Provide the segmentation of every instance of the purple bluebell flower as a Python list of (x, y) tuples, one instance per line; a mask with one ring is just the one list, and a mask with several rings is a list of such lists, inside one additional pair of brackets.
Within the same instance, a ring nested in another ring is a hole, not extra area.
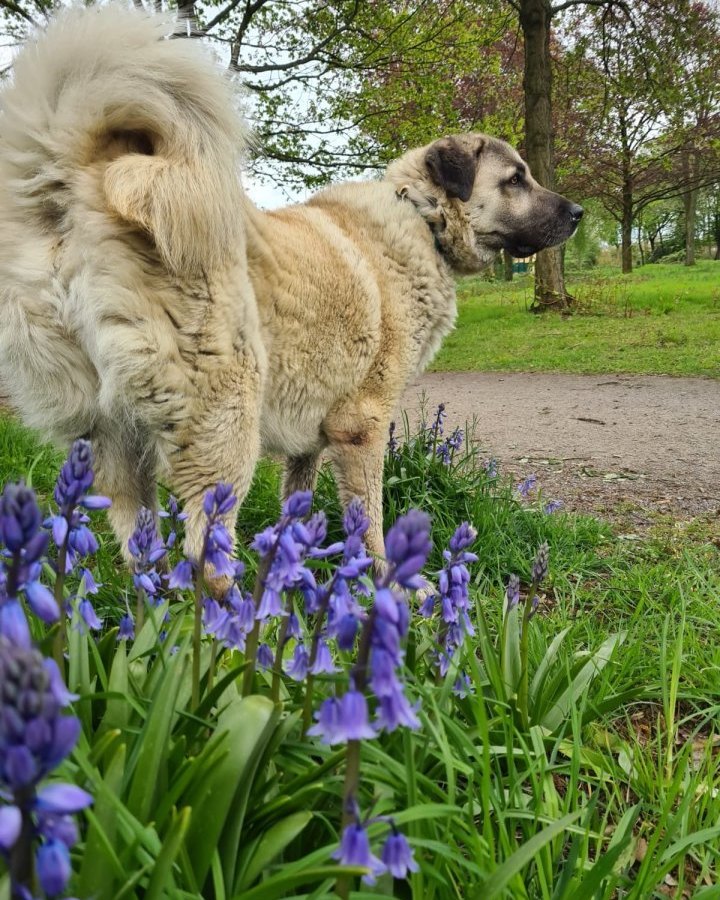
[(133, 580), (136, 588), (143, 591), (151, 602), (159, 600), (159, 593), (162, 586), (161, 577), (156, 568), (156, 564), (167, 555), (167, 549), (158, 533), (155, 516), (150, 510), (143, 507), (139, 511), (136, 522), (136, 527), (128, 541), (128, 549), (134, 560), (134, 569)]
[(352, 688), (341, 698), (331, 697), (324, 701), (316, 715), (317, 724), (308, 730), (308, 735), (320, 737), (322, 743), (333, 745), (354, 740), (371, 739), (376, 737), (376, 732), (369, 723), (367, 702), (363, 694)]
[(388, 872), (396, 879), (405, 879), (409, 873), (418, 871), (419, 867), (413, 856), (413, 852), (404, 835), (393, 826), (392, 830), (384, 845), (382, 855), (382, 861)]
[(363, 640), (369, 648), (367, 659), (359, 660), (356, 666), (357, 683), (363, 686), (368, 681), (378, 700), (376, 711), (378, 728), (392, 731), (401, 724), (414, 728), (419, 725), (415, 711), (404, 694), (405, 687), (399, 675), (403, 660), (402, 645), (409, 629), (409, 612), (404, 595), (391, 589), (389, 585), (395, 583), (408, 587), (418, 587), (420, 573), (431, 547), (429, 532), (429, 517), (416, 510), (412, 510), (396, 522), (385, 537), (386, 554), (389, 564), (387, 573), (376, 585), (374, 602), (371, 613), (366, 620)]
[(483, 461), (482, 466), (486, 473), (489, 479), (493, 479), (497, 477), (498, 473), (498, 461), (494, 457), (490, 457)]
[(94, 480), (92, 447), (88, 441), (80, 439), (74, 442), (67, 459), (61, 468), (54, 491), (54, 498), (59, 511), (44, 522), (45, 526), (50, 528), (57, 547), (66, 549), (65, 573), (70, 572), (79, 560), (95, 553), (98, 547), (95, 537), (87, 526), (90, 520), (80, 509), (95, 510), (108, 508), (112, 503), (108, 497), (88, 494), (92, 487)]
[(283, 515), (289, 518), (303, 518), (309, 514), (312, 504), (313, 491), (297, 491), (288, 498), (283, 505)]
[(19, 808), (14, 806), (0, 806), (0, 853), (6, 853), (12, 848), (19, 837), (21, 832), (22, 822), (22, 814)]
[(369, 723), (367, 702), (365, 696), (360, 692), (354, 689), (351, 684), (351, 688), (341, 699), (341, 709), (346, 741), (376, 738), (376, 733)]
[(320, 737), (322, 743), (329, 744), (341, 743), (345, 741), (345, 731), (342, 716), (342, 706), (340, 700), (336, 697), (328, 697), (321, 705), (315, 716), (317, 724), (308, 729), (307, 735)]
[(535, 488), (537, 484), (537, 477), (535, 474), (531, 474), (524, 479), (517, 485), (516, 489), (521, 498), (527, 498), (529, 495)]
[(378, 729), (391, 732), (400, 727), (405, 727), (415, 731), (421, 727), (421, 723), (417, 715), (419, 702), (412, 706), (404, 692), (403, 687), (399, 682), (397, 689), (380, 697), (376, 711), (376, 725)]
[(535, 585), (539, 585), (547, 575), (548, 571), (549, 553), (549, 547), (546, 541), (539, 548), (532, 567), (531, 576), (532, 580)]
[(256, 615), (258, 620), (263, 621), (275, 617), (283, 616), (285, 612), (283, 604), (281, 591), (267, 586), (267, 581), (266, 586), (262, 594), (261, 599)]
[(283, 513), (278, 523), (255, 536), (252, 546), (264, 558), (270, 558), (269, 569), (263, 583), (263, 592), (257, 612), (257, 618), (262, 621), (287, 614), (282, 601), (283, 593), (289, 590), (299, 590), (305, 598), (307, 611), (313, 613), (316, 607), (317, 586), (313, 572), (306, 566), (307, 558), (324, 556), (342, 549), (342, 544), (322, 551), (318, 545), (324, 541), (327, 527), (324, 513), (317, 513), (304, 522), (301, 517), (309, 513), (312, 501), (312, 493), (308, 491), (294, 493), (283, 505)]
[(251, 549), (258, 553), (260, 558), (264, 558), (271, 553), (277, 541), (278, 533), (278, 526), (269, 526), (261, 532), (256, 533), (253, 540), (250, 545)]
[(97, 615), (91, 602), (87, 597), (79, 599), (78, 608), (78, 612), (79, 618), (78, 623), (82, 629), (83, 626), (91, 630), (100, 630), (102, 627), (102, 622)]
[(228, 614), (215, 599), (205, 597), (203, 605), (202, 620), (203, 627), (207, 633), (217, 637), (227, 622)]
[(448, 466), (452, 461), (452, 451), (449, 443), (446, 441), (438, 445), (436, 449), (436, 455), (444, 465)]
[(38, 879), (44, 892), (51, 897), (55, 897), (64, 892), (70, 878), (71, 870), (70, 855), (67, 847), (61, 841), (53, 839), (46, 842), (39, 847), (37, 854), (37, 869)]
[(458, 554), (465, 550), (474, 543), (477, 538), (477, 532), (475, 528), (467, 522), (463, 522), (456, 530), (449, 541), (449, 549), (454, 554)]
[(443, 436), (444, 428), (443, 423), (446, 416), (445, 407), (445, 403), (440, 403), (437, 408), (434, 422), (431, 428), (431, 438), (433, 443), (436, 443), (439, 437)]
[(274, 662), (274, 655), (267, 643), (261, 643), (258, 648), (257, 657), (257, 663), (260, 668), (267, 669), (272, 669)]
[(421, 588), (424, 583), (419, 574), (432, 548), (430, 537), (430, 522), (427, 514), (418, 510), (411, 510), (391, 527), (385, 538), (385, 551), (387, 560), (391, 565), (392, 579), (402, 586), (413, 589)]
[(203, 612), (203, 625), (206, 633), (212, 636), (228, 649), (244, 651), (248, 634), (252, 631), (255, 623), (255, 606), (250, 595), (243, 597), (237, 585), (233, 584), (226, 593), (221, 603), (205, 597)]
[(159, 511), (158, 516), (163, 519), (167, 519), (169, 523), (169, 529), (167, 537), (165, 540), (165, 546), (169, 549), (173, 547), (177, 539), (177, 535), (180, 524), (188, 518), (187, 513), (180, 511), (177, 499), (172, 494), (168, 497), (167, 508)]
[(0, 567), (0, 635), (5, 634), (12, 642), (30, 646), (30, 631), (19, 597), (23, 592), (31, 609), (42, 621), (53, 622), (59, 618), (60, 612), (52, 594), (39, 580), (41, 572), (41, 560), (48, 544), (48, 535), (40, 530), (41, 517), (34, 493), (22, 483), (7, 485), (0, 499), (0, 542), (4, 545), (6, 561)]
[(395, 439), (396, 424), (393, 420), (389, 426), (388, 435), (388, 439), (386, 447), (388, 455), (393, 458), (398, 456), (398, 442), (396, 438)]
[(341, 651), (349, 651), (353, 649), (359, 626), (359, 618), (351, 613), (346, 613), (338, 622), (335, 631), (335, 635), (338, 647)]
[(320, 639), (318, 643), (315, 660), (309, 670), (313, 675), (324, 674), (332, 674), (338, 671), (333, 661), (329, 646), (325, 640)]
[(464, 431), (458, 427), (456, 427), (451, 436), (447, 440), (447, 444), (450, 448), (451, 452), (454, 453), (460, 450), (462, 446), (464, 438)]
[(454, 683), (452, 690), (453, 694), (462, 699), (468, 696), (468, 694), (472, 693), (472, 683), (470, 677), (467, 673), (460, 673)]
[(288, 617), (286, 636), (287, 639), (299, 639), (302, 635), (300, 621), (295, 613), (291, 613)]
[(208, 519), (213, 519), (219, 516), (225, 515), (231, 511), (235, 506), (237, 501), (233, 493), (232, 484), (220, 482), (214, 488), (207, 491), (204, 496), (203, 503), (203, 508)]
[[(68, 848), (77, 840), (77, 830), (68, 818), (93, 802), (91, 796), (75, 785), (55, 784), (39, 789), (40, 782), (70, 753), (79, 736), (80, 724), (75, 717), (63, 715), (61, 710), (70, 700), (55, 663), (44, 659), (35, 648), (11, 644), (4, 636), (0, 636), (0, 795), (9, 804), (0, 809), (0, 851), (11, 860), (16, 851), (25, 859), (32, 858), (32, 847), (42, 840), (36, 855), (37, 876), (44, 891), (54, 896), (64, 891), (70, 875)], [(28, 896), (33, 880), (32, 867), (24, 866), (22, 871), (13, 875), (11, 890), (14, 896)], [(23, 821), (30, 827), (22, 828)], [(18, 850), (19, 840), (24, 845)]]
[(203, 505), (208, 521), (205, 535), (204, 550), (204, 558), (206, 563), (212, 566), (217, 576), (235, 577), (235, 564), (231, 557), (234, 546), (233, 539), (222, 520), (234, 507), (237, 501), (233, 493), (232, 485), (225, 483), (218, 483), (215, 488), (207, 491), (204, 497)]
[(194, 585), (193, 567), (190, 560), (183, 559), (179, 561), (170, 573), (168, 584), (169, 589), (192, 589)]
[(562, 500), (552, 500), (545, 504), (544, 509), (545, 514), (550, 515), (562, 509), (564, 505)]
[(118, 630), (117, 640), (134, 640), (135, 636), (135, 623), (132, 615), (129, 611), (121, 617)]
[(509, 578), (506, 590), (506, 608), (508, 612), (518, 605), (520, 600), (520, 581), (518, 575), (512, 574)]
[(377, 877), (386, 871), (386, 865), (378, 858), (371, 853), (368, 834), (362, 823), (357, 822), (347, 826), (343, 833), (339, 849), (333, 854), (333, 858), (339, 861), (342, 865), (363, 867), (369, 870), (367, 875), (363, 876), (362, 881), (370, 885), (374, 884)]
[(255, 604), (251, 595), (247, 594), (243, 595), (231, 589), (226, 596), (226, 602), (231, 606), (239, 628), (248, 633), (253, 629), (256, 616), (256, 611)]
[(431, 618), (435, 611), (436, 603), (438, 598), (438, 594), (428, 594), (423, 601), (418, 611), (420, 616), (424, 618)]
[(295, 648), (291, 662), (285, 668), (286, 674), (292, 679), (299, 682), (304, 681), (308, 674), (309, 660), (309, 655), (306, 647), (302, 644), (298, 644)]

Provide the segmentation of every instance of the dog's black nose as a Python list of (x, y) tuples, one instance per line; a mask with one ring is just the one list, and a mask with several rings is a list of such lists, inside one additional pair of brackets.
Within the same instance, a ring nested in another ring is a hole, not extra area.
[(570, 214), (572, 219), (575, 224), (579, 223), (582, 218), (584, 213), (584, 209), (580, 206), (576, 204), (571, 204), (570, 209)]

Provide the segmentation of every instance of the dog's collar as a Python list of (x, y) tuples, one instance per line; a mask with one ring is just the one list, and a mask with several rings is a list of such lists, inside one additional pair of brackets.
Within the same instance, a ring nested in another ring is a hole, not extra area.
[[(423, 220), (430, 231), (433, 237), (435, 248), (439, 255), (445, 257), (444, 247), (439, 239), (439, 234), (445, 228), (444, 217), (441, 213), (442, 224), (438, 223), (432, 222), (421, 212), (420, 206), (420, 202), (412, 197), (407, 186), (399, 187), (395, 192), (396, 198), (401, 201), (405, 201), (411, 204), (417, 213)], [(432, 198), (423, 197), (422, 202), (424, 205), (431, 204), (437, 207), (437, 202)]]

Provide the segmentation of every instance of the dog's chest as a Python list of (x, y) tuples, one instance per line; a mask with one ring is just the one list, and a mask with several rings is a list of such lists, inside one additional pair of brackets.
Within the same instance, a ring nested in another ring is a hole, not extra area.
[(321, 429), (326, 410), (302, 396), (302, 390), (276, 391), (271, 382), (267, 384), (263, 400), (261, 418), (261, 439), (263, 453), (293, 457), (308, 455), (313, 455), (323, 448)]

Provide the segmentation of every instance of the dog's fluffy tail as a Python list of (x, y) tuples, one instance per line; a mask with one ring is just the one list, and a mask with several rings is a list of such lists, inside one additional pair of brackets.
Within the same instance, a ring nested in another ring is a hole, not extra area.
[(247, 139), (229, 84), (195, 39), (167, 39), (174, 28), (167, 18), (149, 15), (114, 4), (66, 10), (16, 57), (13, 82), (0, 97), (0, 175), (6, 187), (6, 199), (22, 218), (37, 217), (46, 229), (68, 229), (78, 211), (110, 215), (149, 235), (169, 270), (182, 275), (211, 270), (240, 249), (238, 155)]

